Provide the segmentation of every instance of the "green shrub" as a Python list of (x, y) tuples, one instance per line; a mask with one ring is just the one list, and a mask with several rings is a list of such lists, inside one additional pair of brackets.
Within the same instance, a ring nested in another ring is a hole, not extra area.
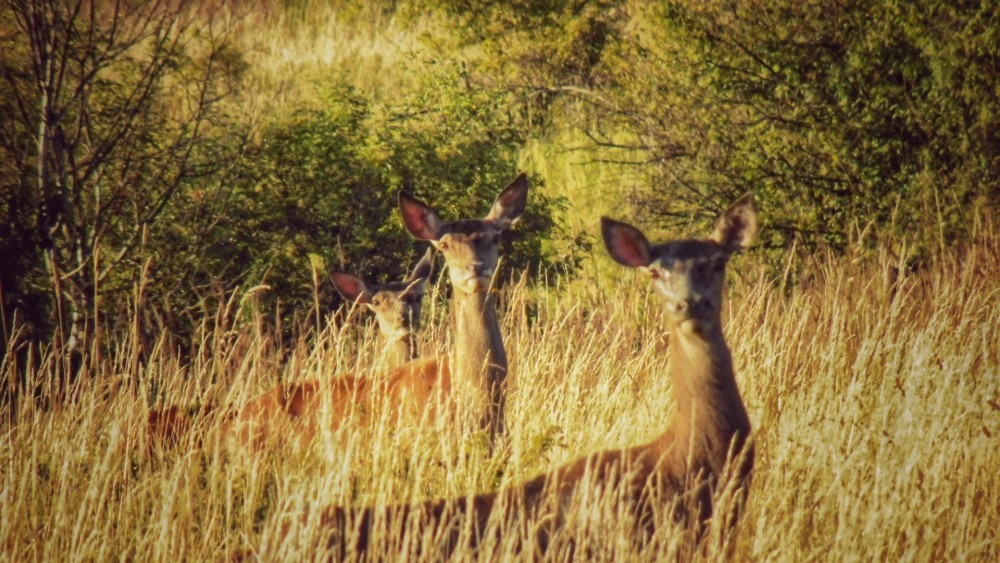
[(767, 244), (786, 247), (796, 240), (810, 248), (820, 241), (838, 247), (847, 243), (853, 227), (915, 238), (925, 249), (968, 236), (985, 207), (1000, 204), (1000, 98), (994, 69), (1000, 65), (1000, 7), (995, 4), (960, 4), (928, 0), (904, 3), (875, 0), (847, 3), (782, 1), (742, 2), (667, 2), (609, 57), (607, 74), (615, 79), (616, 120), (634, 130), (652, 155), (652, 187), (640, 204), (681, 222), (708, 217), (743, 190), (757, 191), (769, 218)]

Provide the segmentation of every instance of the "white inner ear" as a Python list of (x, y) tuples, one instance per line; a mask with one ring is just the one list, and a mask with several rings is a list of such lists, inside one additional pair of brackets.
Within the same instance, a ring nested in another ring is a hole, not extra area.
[(405, 288), (402, 294), (408, 293), (409, 292), (416, 287), (421, 285), (425, 282), (426, 278), (421, 277), (414, 280)]
[(424, 214), (424, 219), (428, 230), (432, 232), (435, 240), (439, 237), (443, 224), (442, 222), (433, 211), (429, 210)]
[(745, 249), (753, 243), (758, 227), (758, 215), (752, 200), (745, 197), (726, 210), (719, 219), (713, 232), (711, 238), (733, 252)]
[[(508, 193), (509, 186), (500, 194), (494, 202), (489, 212), (484, 218), (484, 220), (493, 222), (503, 229), (509, 228), (519, 220), (524, 211), (523, 207), (519, 205), (519, 200), (523, 193), (519, 193), (515, 196), (515, 192)], [(505, 196), (510, 196), (511, 202), (505, 204)]]

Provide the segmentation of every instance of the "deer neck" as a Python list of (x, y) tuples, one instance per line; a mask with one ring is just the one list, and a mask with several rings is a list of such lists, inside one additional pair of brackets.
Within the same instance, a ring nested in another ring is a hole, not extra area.
[(686, 467), (691, 463), (717, 474), (725, 464), (729, 450), (734, 440), (736, 448), (742, 448), (750, 432), (749, 419), (735, 380), (731, 354), (722, 334), (719, 321), (714, 328), (704, 333), (686, 332), (678, 325), (671, 326), (670, 347), (671, 358), (669, 372), (674, 402), (674, 409), (665, 432), (654, 444), (665, 451), (676, 466)]
[(500, 331), (495, 304), (495, 299), (491, 293), (470, 293), (454, 289), (453, 294), (454, 373), (457, 379), (472, 383), (489, 395), (492, 389), (502, 383), (506, 376), (508, 365), (506, 353)]
[(384, 355), (387, 369), (392, 369), (415, 359), (417, 354), (416, 334), (409, 333), (403, 336), (389, 336), (385, 337)]

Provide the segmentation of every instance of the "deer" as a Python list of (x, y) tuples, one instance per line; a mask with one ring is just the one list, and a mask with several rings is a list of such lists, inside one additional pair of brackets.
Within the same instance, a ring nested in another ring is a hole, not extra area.
[(381, 337), (384, 342), (382, 355), (391, 370), (417, 358), (417, 335), (419, 331), (423, 298), (433, 265), (433, 250), (429, 247), (424, 255), (417, 263), (408, 277), (402, 281), (376, 285), (367, 283), (360, 278), (345, 272), (335, 271), (330, 273), (331, 280), (342, 297), (348, 302), (365, 306), (375, 315)]
[[(429, 248), (404, 280), (380, 285), (368, 283), (356, 276), (340, 271), (330, 272), (331, 280), (338, 291), (349, 303), (365, 306), (375, 314), (383, 344), (382, 357), (390, 369), (413, 360), (417, 355), (417, 334), (419, 330), (423, 296), (433, 268), (433, 250)], [(252, 400), (238, 413), (223, 423), (222, 434), (238, 433), (242, 442), (259, 449), (274, 418), (304, 419), (317, 410), (321, 387), (318, 381), (279, 385)], [(209, 416), (217, 410), (214, 404), (208, 403), (196, 409), (188, 410), (175, 406), (152, 410), (147, 418), (148, 446), (177, 444), (188, 432), (193, 422), (192, 416)], [(370, 383), (368, 377), (344, 376), (330, 380), (330, 389), (335, 415), (343, 419), (350, 411), (350, 399), (365, 394)], [(311, 425), (306, 424), (304, 428), (314, 430)]]
[(400, 192), (398, 198), (404, 226), (416, 238), (428, 241), (444, 256), (452, 287), (451, 309), (452, 319), (453, 351), (449, 357), (431, 358), (418, 365), (421, 377), (411, 378), (402, 367), (398, 378), (422, 381), (424, 386), (414, 385), (414, 391), (424, 403), (430, 400), (430, 385), (437, 385), (442, 393), (454, 393), (452, 404), (460, 403), (481, 414), (480, 426), (488, 431), (491, 449), (505, 432), (505, 384), (508, 372), (508, 359), (498, 320), (493, 285), (499, 258), (498, 249), (502, 234), (516, 223), (525, 211), (529, 186), (526, 174), (521, 173), (499, 193), (486, 216), (481, 219), (462, 219), (444, 222), (430, 206), (406, 192)]
[[(646, 273), (663, 302), (671, 355), (666, 375), (669, 379), (674, 407), (665, 417), (665, 429), (649, 443), (593, 453), (512, 487), (471, 496), (386, 506), (334, 507), (321, 511), (319, 519), (330, 557), (371, 556), (378, 539), (401, 541), (409, 525), (432, 535), (447, 555), (453, 553), (464, 540), (472, 549), (501, 534), (504, 522), (529, 522), (527, 529), (534, 535), (533, 549), (544, 553), (554, 532), (564, 522), (575, 495), (594, 482), (616, 502), (623, 502), (640, 540), (648, 540), (655, 531), (656, 513), (665, 514), (701, 538), (714, 509), (713, 502), (722, 490), (731, 492), (729, 504), (719, 509), (726, 531), (734, 528), (750, 484), (754, 458), (750, 421), (735, 378), (731, 353), (722, 331), (721, 308), (726, 266), (732, 255), (749, 247), (758, 232), (758, 212), (749, 192), (725, 209), (708, 238), (674, 240), (654, 245), (634, 226), (605, 217), (601, 219), (602, 236), (609, 255), (621, 265)], [(433, 228), (424, 235), (437, 235), (438, 229)]]
[[(367, 379), (340, 378), (336, 381), (331, 408), (335, 418), (344, 418), (350, 411), (350, 404), (372, 404), (380, 400), (392, 417), (390, 424), (398, 424), (403, 416), (423, 420), (435, 420), (445, 412), (455, 416), (458, 404), (481, 415), (480, 426), (489, 430), (491, 449), (503, 431), (504, 409), (504, 384), (508, 369), (508, 361), (498, 320), (492, 287), (499, 258), (498, 246), (501, 234), (515, 224), (524, 213), (529, 185), (523, 172), (501, 191), (483, 219), (461, 219), (446, 223), (426, 204), (404, 191), (399, 192), (398, 199), (404, 225), (415, 238), (429, 241), (444, 257), (453, 288), (451, 301), (453, 346), (451, 355), (423, 357), (401, 365), (390, 373), (382, 386), (372, 386)], [(318, 407), (311, 402), (312, 390), (296, 387), (289, 403), (298, 417)], [(340, 284), (341, 290), (364, 299), (364, 294)], [(363, 424), (371, 422), (368, 417), (354, 417)]]
[(375, 314), (384, 348), (384, 357), (391, 368), (383, 379), (370, 374), (359, 375), (341, 374), (325, 381), (315, 380), (280, 384), (249, 402), (234, 418), (223, 425), (221, 433), (254, 451), (261, 450), (268, 437), (291, 431), (306, 443), (312, 442), (323, 421), (328, 429), (337, 430), (349, 420), (364, 426), (375, 413), (365, 409), (377, 395), (381, 387), (394, 388), (395, 371), (411, 362), (417, 355), (417, 341), (423, 297), (432, 268), (433, 251), (429, 247), (406, 280), (378, 285), (367, 283), (353, 275), (338, 271), (331, 272), (332, 282), (344, 298), (357, 305), (364, 305)]

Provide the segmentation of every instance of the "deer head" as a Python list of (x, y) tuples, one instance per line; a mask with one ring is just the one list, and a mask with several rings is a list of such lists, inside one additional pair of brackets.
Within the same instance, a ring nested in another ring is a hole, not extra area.
[(432, 270), (432, 251), (429, 247), (424, 255), (418, 262), (408, 277), (402, 281), (378, 285), (370, 284), (353, 275), (341, 272), (332, 272), (331, 277), (335, 286), (342, 296), (349, 301), (366, 305), (376, 316), (382, 334), (388, 338), (403, 338), (412, 334), (419, 330), (422, 302), (428, 280)]
[(602, 234), (609, 254), (618, 262), (626, 266), (638, 268), (650, 276), (655, 290), (663, 299), (671, 322), (685, 332), (704, 332), (718, 327), (721, 317), (722, 292), (726, 265), (732, 254), (749, 246), (756, 235), (758, 224), (757, 210), (752, 195), (748, 193), (729, 206), (719, 218), (712, 234), (707, 239), (683, 239), (656, 245), (650, 244), (641, 231), (630, 225), (604, 217), (602, 221)]
[(501, 233), (510, 227), (518, 220), (525, 210), (528, 188), (526, 176), (522, 173), (502, 191), (493, 204), (489, 213), (483, 219), (462, 219), (446, 223), (441, 220), (432, 208), (405, 192), (399, 193), (399, 204), (405, 226), (409, 232), (418, 238), (429, 241), (444, 255), (453, 286), (458, 292), (477, 293), (488, 290), (498, 262), (498, 245)]

